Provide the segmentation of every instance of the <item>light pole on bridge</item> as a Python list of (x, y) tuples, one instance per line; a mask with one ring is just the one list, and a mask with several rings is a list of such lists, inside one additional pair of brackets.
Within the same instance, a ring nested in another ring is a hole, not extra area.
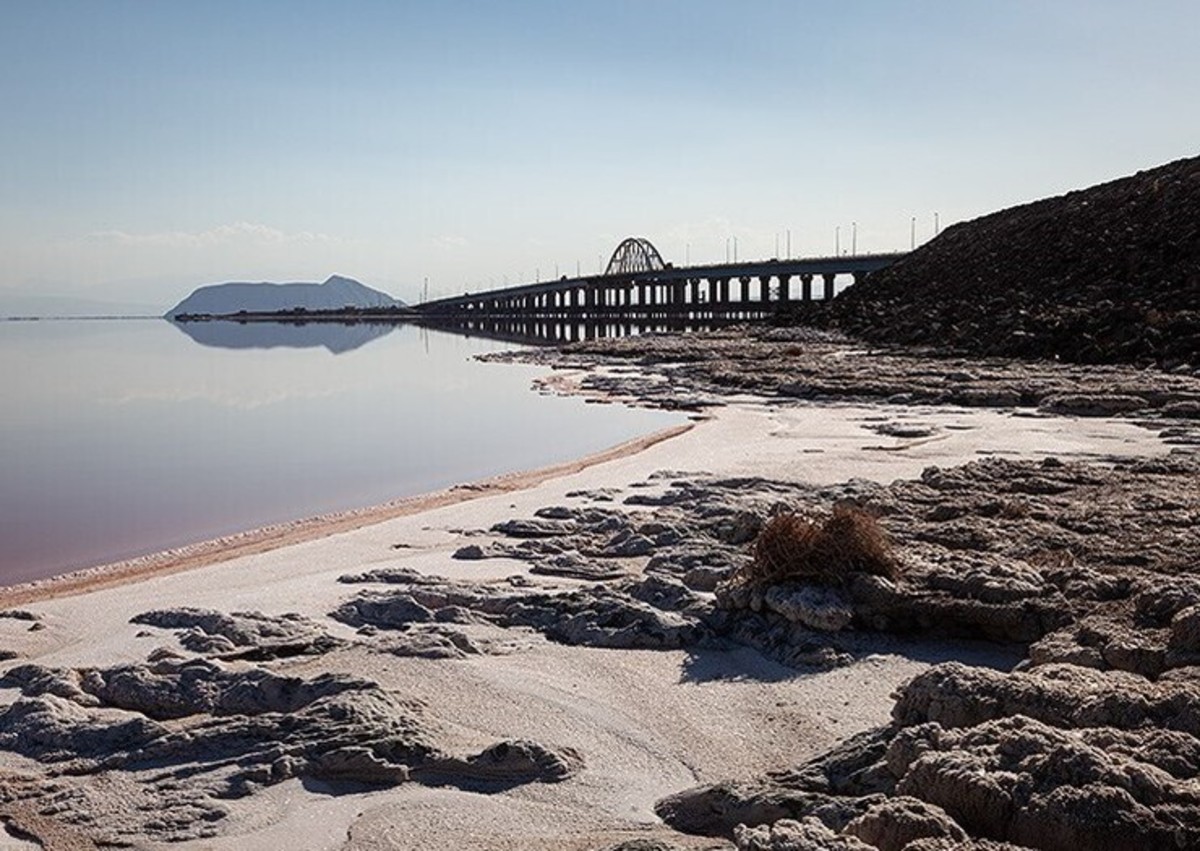
[(841, 253), (840, 248), (840, 226), (835, 226), (835, 256), (840, 256)]
[(915, 250), (915, 231), (916, 217), (912, 215), (910, 225), (910, 250)]
[(852, 247), (851, 252), (852, 256), (856, 256), (857, 230), (857, 222), (852, 222)]

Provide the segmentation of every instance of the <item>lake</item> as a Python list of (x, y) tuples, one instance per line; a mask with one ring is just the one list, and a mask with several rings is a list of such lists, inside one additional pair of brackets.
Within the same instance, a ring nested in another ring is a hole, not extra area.
[(529, 388), (539, 368), (478, 362), (473, 356), (513, 345), (399, 325), (173, 323), (149, 320), (0, 321), (0, 585), (41, 578), (280, 522), (376, 504), (458, 483), (568, 460), (683, 421), (678, 414), (585, 404), (582, 399), (538, 395)]

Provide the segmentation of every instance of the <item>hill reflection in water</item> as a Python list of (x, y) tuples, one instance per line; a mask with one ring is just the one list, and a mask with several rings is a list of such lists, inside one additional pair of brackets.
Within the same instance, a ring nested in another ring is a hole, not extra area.
[(200, 345), (230, 349), (312, 348), (322, 347), (334, 354), (340, 354), (354, 350), (395, 330), (397, 324), (362, 322), (311, 322), (307, 323), (222, 320), (204, 320), (170, 323)]

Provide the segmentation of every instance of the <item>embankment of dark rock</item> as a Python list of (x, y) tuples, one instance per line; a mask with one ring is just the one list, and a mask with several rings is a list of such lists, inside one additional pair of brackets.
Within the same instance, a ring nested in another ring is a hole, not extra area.
[(1060, 359), (1080, 363), (1152, 363), (1164, 367), (1200, 367), (1200, 158), (1188, 158), (1097, 186), (1005, 210), (953, 226), (905, 258), (846, 291), (828, 305), (799, 310), (791, 319), (841, 330), (872, 342), (920, 345), (975, 355)]

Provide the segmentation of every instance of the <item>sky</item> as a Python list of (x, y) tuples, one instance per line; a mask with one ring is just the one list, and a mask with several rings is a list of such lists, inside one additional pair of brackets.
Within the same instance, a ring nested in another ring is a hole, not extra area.
[(724, 261), (735, 237), (740, 259), (793, 255), (902, 250), (952, 223), (1199, 154), (1200, 4), (1190, 0), (857, 0), (572, 0), (407, 2), (0, 0), (0, 117), (0, 295), (68, 296), (170, 307), (199, 285), (222, 281), (319, 281), (340, 273), (409, 301), (433, 297), (599, 269), (625, 236), (646, 236), (675, 264)]

